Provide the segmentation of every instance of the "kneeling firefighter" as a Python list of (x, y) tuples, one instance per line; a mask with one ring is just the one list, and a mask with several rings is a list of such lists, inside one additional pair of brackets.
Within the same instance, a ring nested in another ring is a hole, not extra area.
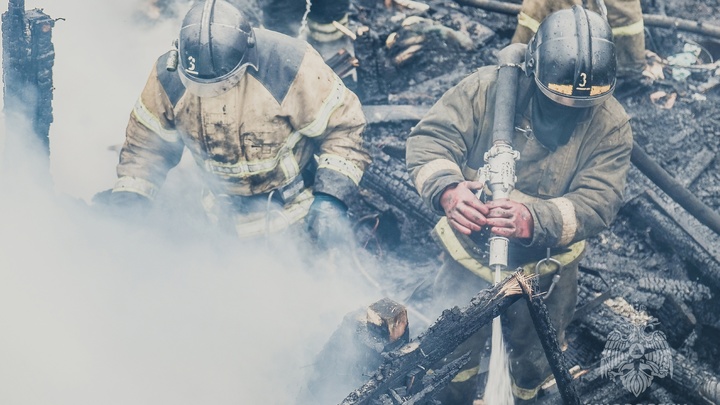
[[(577, 297), (577, 270), (587, 239), (610, 226), (621, 206), (632, 146), (632, 135), (628, 116), (612, 94), (616, 83), (616, 56), (611, 29), (602, 16), (578, 6), (553, 13), (545, 19), (528, 45), (514, 44), (507, 48), (520, 49), (519, 62), (503, 64), (525, 70), (512, 88), (498, 88), (498, 66), (483, 67), (446, 92), (412, 131), (407, 142), (407, 166), (416, 187), (426, 204), (442, 216), (432, 234), (444, 250), (444, 262), (434, 282), (436, 313), (455, 305), (465, 306), (476, 293), (494, 283), (489, 267), (486, 246), (490, 236), (508, 238), (508, 270), (522, 267), (527, 274), (539, 274), (539, 283), (560, 342), (573, 315)], [(536, 398), (542, 384), (551, 377), (551, 371), (524, 302), (516, 302), (503, 316), (510, 361), (513, 393), (518, 403)], [(507, 199), (481, 200), (475, 194), (487, 186), (484, 180), (478, 181), (480, 173), (501, 172), (504, 167), (479, 168), (484, 155), (493, 155), (496, 104), (507, 102), (507, 94), (516, 94), (507, 135), (516, 153), (515, 184)], [(458, 356), (472, 348), (476, 362), (457, 375), (444, 394), (443, 404), (471, 403), (476, 391), (477, 360), (491, 329), (486, 327), (455, 351)]]
[(359, 182), (370, 159), (362, 144), (362, 135), (366, 122), (358, 98), (326, 64), (318, 53), (304, 41), (271, 31), (252, 27), (239, 9), (224, 0), (207, 0), (192, 7), (183, 20), (176, 50), (167, 53), (158, 59), (131, 114), (117, 168), (118, 178), (109, 197), (115, 206), (145, 205), (155, 198), (170, 169), (178, 164), (186, 147), (205, 176), (203, 204), (211, 218), (230, 228), (242, 238), (278, 233), (305, 223), (311, 235), (324, 245), (348, 235), (346, 204), (357, 191)]

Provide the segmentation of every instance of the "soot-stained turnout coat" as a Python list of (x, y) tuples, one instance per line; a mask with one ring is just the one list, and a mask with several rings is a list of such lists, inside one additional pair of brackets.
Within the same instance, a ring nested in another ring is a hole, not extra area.
[[(275, 191), (284, 197), (284, 222), (292, 223), (305, 216), (312, 200), (312, 191), (329, 194), (347, 202), (355, 192), (370, 158), (363, 147), (362, 135), (366, 122), (358, 98), (324, 62), (320, 55), (305, 42), (269, 30), (255, 29), (258, 57), (257, 66), (250, 66), (237, 84), (227, 92), (215, 97), (198, 97), (185, 90), (177, 71), (166, 70), (167, 54), (159, 58), (130, 116), (117, 170), (118, 178), (113, 190), (135, 192), (153, 200), (170, 170), (179, 163), (186, 147), (197, 164), (207, 174), (210, 196), (257, 196)], [(303, 181), (303, 170), (316, 163), (314, 182)]]
[[(532, 102), (527, 102), (517, 111), (513, 148), (519, 152), (520, 157), (516, 164), (517, 181), (511, 198), (525, 204), (533, 216), (534, 232), (528, 248), (545, 248), (568, 247), (600, 232), (613, 221), (623, 201), (623, 194), (632, 146), (632, 134), (628, 116), (616, 99), (610, 98), (600, 105), (593, 107), (577, 125), (568, 143), (551, 152), (532, 136), (531, 120)], [(407, 166), (416, 187), (426, 204), (438, 213), (444, 215), (439, 199), (443, 190), (451, 184), (473, 179), (474, 173), (469, 173), (466, 164), (469, 152), (477, 142), (485, 153), (491, 146), (497, 72), (497, 66), (482, 67), (444, 94), (428, 113), (413, 129), (407, 142)], [(446, 226), (440, 230), (441, 236), (459, 242), (461, 246), (451, 247), (443, 240), (455, 258), (466, 255), (465, 267), (473, 267), (472, 261), (481, 261), (470, 239)], [(522, 75), (519, 88), (532, 92), (534, 88), (533, 78)], [(529, 94), (520, 94), (517, 100), (528, 99)], [(476, 268), (471, 268), (476, 274), (481, 272)], [(464, 250), (461, 255), (456, 249)]]

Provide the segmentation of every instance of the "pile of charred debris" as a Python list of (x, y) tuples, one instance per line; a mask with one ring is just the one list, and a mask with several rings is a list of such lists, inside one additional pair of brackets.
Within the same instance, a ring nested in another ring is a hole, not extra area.
[[(589, 249), (581, 263), (578, 307), (564, 347), (559, 346), (552, 333), (540, 333), (556, 378), (542, 390), (538, 403), (720, 403), (720, 223), (717, 216), (720, 203), (720, 103), (720, 5), (718, 0), (642, 0), (646, 29), (646, 48), (655, 54), (650, 60), (660, 77), (651, 84), (622, 83), (615, 94), (632, 118), (635, 146), (624, 206), (612, 227), (589, 241)], [(318, 357), (316, 381), (311, 386), (318, 403), (369, 404), (439, 404), (436, 398), (469, 359), (467, 354), (437, 370), (432, 366), (455, 350), (468, 337), (518, 299), (527, 301), (539, 330), (548, 331), (543, 303), (532, 292), (532, 280), (518, 274), (479, 294), (463, 308), (448, 308), (441, 314), (427, 314), (428, 287), (440, 264), (440, 251), (429, 236), (438, 216), (423, 206), (404, 168), (405, 140), (416, 120), (446, 91), (478, 67), (495, 63), (498, 50), (510, 43), (520, 1), (464, 0), (353, 0), (349, 35), (354, 36), (354, 57), (340, 54), (333, 63), (344, 77), (360, 97), (368, 116), (367, 145), (374, 159), (362, 182), (362, 197), (350, 208), (362, 248), (357, 263), (366, 280), (389, 297), (348, 315)], [(47, 138), (51, 115), (52, 21), (40, 11), (24, 12), (24, 1), (14, 0), (3, 17), (5, 109), (12, 112), (13, 104), (38, 122), (37, 135)], [(13, 88), (34, 83), (39, 95), (28, 99)], [(348, 390), (344, 397), (322, 392), (329, 386)], [(480, 359), (478, 395), (488, 366)], [(628, 378), (635, 377), (635, 388), (628, 385)], [(370, 260), (379, 265), (363, 267)]]
[[(620, 83), (616, 95), (632, 119), (635, 143), (625, 205), (611, 228), (589, 241), (589, 249), (581, 264), (578, 308), (557, 366), (556, 380), (544, 388), (539, 403), (720, 403), (720, 185), (720, 119), (718, 85), (720, 81), (720, 5), (716, 2), (682, 1), (642, 1), (646, 30), (646, 48), (654, 53), (648, 60), (660, 77), (650, 85), (633, 82)], [(405, 141), (414, 123), (447, 90), (478, 67), (495, 63), (497, 51), (508, 44), (515, 28), (519, 1), (389, 1), (359, 0), (354, 3), (355, 54), (358, 60), (356, 93), (361, 97), (370, 123), (366, 135), (374, 160), (363, 180), (363, 198), (353, 209), (363, 247), (380, 262), (380, 273), (367, 276), (391, 298), (349, 316), (318, 359), (336, 365), (330, 369), (359, 384), (341, 403), (346, 404), (441, 403), (434, 398), (455, 376), (467, 357), (428, 373), (434, 363), (455, 350), (462, 341), (516, 299), (524, 299), (513, 279), (491, 291), (482, 291), (466, 307), (447, 309), (444, 313), (421, 316), (429, 285), (440, 264), (439, 251), (428, 235), (438, 218), (423, 206), (404, 169)], [(360, 358), (329, 359), (330, 347), (348, 339), (366, 350)], [(610, 354), (620, 341), (640, 344), (645, 352), (608, 364)], [(644, 390), (632, 389), (629, 380), (645, 370)], [(546, 334), (549, 358), (561, 351)], [(488, 367), (481, 360), (478, 395), (482, 397), (482, 379)], [(698, 14), (716, 19), (696, 22)], [(645, 366), (659, 366), (650, 372)]]

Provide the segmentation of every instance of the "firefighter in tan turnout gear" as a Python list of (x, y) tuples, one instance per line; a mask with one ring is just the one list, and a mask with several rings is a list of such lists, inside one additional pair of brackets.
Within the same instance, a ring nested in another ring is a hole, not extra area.
[[(503, 93), (496, 94), (497, 66), (483, 67), (446, 92), (412, 131), (407, 142), (407, 166), (418, 191), (428, 206), (443, 216), (432, 234), (445, 250), (445, 259), (433, 287), (438, 310), (456, 305), (466, 305), (470, 298), (493, 282), (486, 255), (488, 233), (510, 238), (508, 270), (524, 267), (528, 274), (539, 273), (541, 291), (553, 290), (545, 299), (561, 345), (576, 304), (578, 264), (585, 247), (585, 240), (609, 226), (621, 206), (632, 146), (632, 135), (628, 115), (612, 95), (616, 82), (616, 56), (610, 27), (600, 15), (576, 6), (552, 14), (542, 23), (527, 48), (523, 73), (518, 83), (513, 148), (520, 153), (516, 165), (516, 183), (510, 199), (485, 202), (475, 195), (486, 185), (477, 181), (477, 171), (468, 170), (467, 162), (488, 151), (491, 146), (495, 103), (502, 102)], [(514, 394), (519, 402), (532, 399), (551, 372), (524, 302), (517, 302), (504, 314)], [(472, 368), (455, 376), (445, 403), (469, 403), (473, 397), (462, 387), (475, 387)], [(486, 341), (476, 336), (476, 341), (468, 344), (475, 349)]]
[[(644, 25), (641, 4), (640, 0), (592, 0), (587, 2), (588, 8), (602, 15), (606, 14), (609, 24), (612, 28), (613, 37), (616, 46), (618, 69), (618, 77), (640, 77), (646, 65)], [(556, 11), (584, 3), (580, 0), (523, 0), (520, 13), (518, 15), (518, 24), (512, 40), (513, 43), (528, 43), (545, 17)]]
[[(306, 42), (276, 32), (251, 27), (241, 10), (223, 0), (208, 0), (194, 5), (184, 18), (177, 48), (159, 58), (131, 114), (117, 169), (118, 178), (109, 197), (113, 205), (146, 204), (156, 196), (169, 170), (178, 164), (186, 147), (208, 181), (202, 203), (212, 218), (231, 224), (240, 237), (252, 237), (282, 231), (305, 220), (311, 235), (323, 242), (337, 238), (346, 219), (347, 202), (356, 191), (370, 157), (362, 146), (362, 133), (366, 124), (359, 100)], [(270, 203), (273, 213), (268, 216)]]

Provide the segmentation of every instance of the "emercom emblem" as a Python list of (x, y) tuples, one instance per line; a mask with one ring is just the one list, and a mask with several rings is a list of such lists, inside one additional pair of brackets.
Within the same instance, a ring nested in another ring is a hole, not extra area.
[(670, 348), (663, 332), (658, 330), (646, 331), (657, 324), (656, 319), (654, 323), (634, 324), (626, 324), (621, 330), (615, 329), (609, 334), (603, 351), (601, 355), (601, 376), (613, 379), (619, 378), (623, 386), (637, 397), (651, 385), (654, 378), (663, 378), (667, 376), (672, 376), (673, 367)]

